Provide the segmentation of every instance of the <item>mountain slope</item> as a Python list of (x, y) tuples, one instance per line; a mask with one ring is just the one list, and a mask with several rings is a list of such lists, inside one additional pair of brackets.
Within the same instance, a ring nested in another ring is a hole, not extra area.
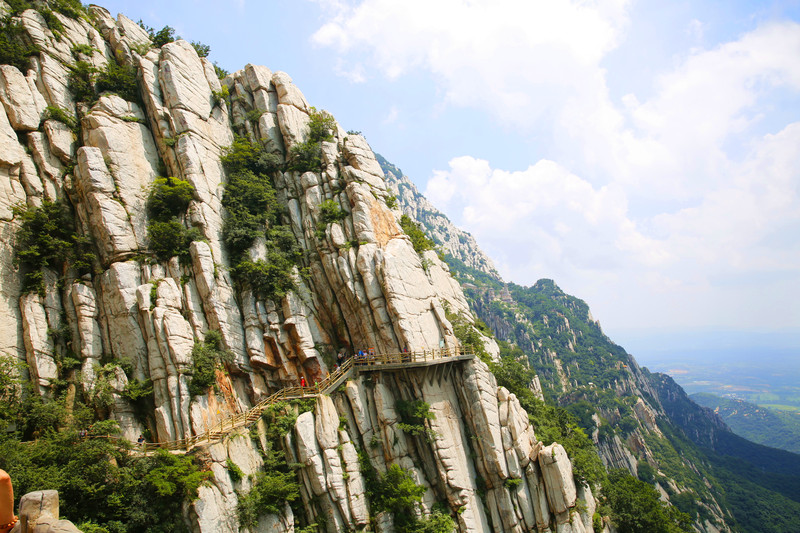
[[(471, 256), (476, 252), (461, 251), (458, 257), (444, 249), (451, 271), (461, 283), (472, 310), (499, 338), (522, 350), (526, 362), (536, 371), (544, 393), (571, 412), (595, 441), (605, 463), (612, 467), (623, 467), (649, 480), (678, 507), (694, 518), (696, 527), (710, 531), (729, 528), (740, 531), (794, 531), (798, 526), (796, 456), (757, 446), (733, 435), (719, 418), (690, 402), (683, 391), (666, 376), (640, 369), (633, 357), (605, 336), (584, 302), (562, 292), (552, 280), (541, 280), (531, 287), (522, 287), (464, 263), (459, 257)], [(400, 197), (400, 206), (408, 213), (414, 213), (413, 198)], [(749, 512), (754, 504), (763, 505), (758, 514)]]
[(725, 398), (705, 393), (697, 393), (689, 396), (694, 402), (713, 411), (731, 428), (733, 432), (751, 441), (768, 446), (782, 449), (796, 453), (800, 453), (800, 415), (793, 413), (765, 408), (740, 399)]

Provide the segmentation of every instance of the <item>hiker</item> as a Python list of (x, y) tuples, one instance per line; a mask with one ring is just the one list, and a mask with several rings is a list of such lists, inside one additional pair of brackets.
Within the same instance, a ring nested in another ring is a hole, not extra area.
[(140, 435), (137, 441), (138, 444), (143, 447), (143, 446), (145, 443), (145, 439), (143, 435)]
[(304, 376), (301, 376), (300, 381), (300, 386), (304, 388), (308, 385), (307, 384), (306, 380)]
[(0, 533), (6, 533), (14, 527), (18, 519), (13, 513), (14, 500), (12, 483), (9, 474), (0, 468)]

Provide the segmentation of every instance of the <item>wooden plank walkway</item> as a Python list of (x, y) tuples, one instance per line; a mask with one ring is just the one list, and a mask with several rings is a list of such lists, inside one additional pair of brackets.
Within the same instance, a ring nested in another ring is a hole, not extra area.
[(307, 398), (315, 398), (321, 394), (328, 394), (338, 388), (356, 372), (373, 371), (388, 371), (437, 365), (474, 358), (474, 353), (468, 353), (458, 349), (442, 349), (417, 352), (408, 352), (388, 354), (373, 354), (350, 357), (333, 373), (311, 386), (301, 387), (297, 386), (284, 388), (264, 399), (246, 411), (225, 419), (205, 433), (184, 439), (139, 445), (134, 446), (145, 453), (161, 448), (178, 453), (188, 451), (197, 446), (208, 444), (220, 440), (239, 428), (248, 427), (256, 422), (269, 406), (279, 402)]

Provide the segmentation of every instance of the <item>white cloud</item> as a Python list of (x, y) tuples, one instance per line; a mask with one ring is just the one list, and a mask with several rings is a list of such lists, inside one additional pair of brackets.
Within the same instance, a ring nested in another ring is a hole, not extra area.
[(384, 124), (391, 124), (397, 121), (399, 114), (399, 109), (393, 105), (390, 109), (383, 121)]
[(526, 0), (409, 0), (402, 2), (391, 0), (365, 0), (355, 5), (338, 4), (330, 11), (336, 14), (314, 34), (313, 41), (320, 45), (333, 47), (356, 63), (367, 64), (391, 78), (396, 78), (413, 69), (426, 69), (436, 78), (447, 102), (455, 105), (480, 107), (512, 123), (527, 127), (550, 108), (553, 101), (565, 102), (571, 93), (585, 91), (586, 80), (598, 81), (598, 63), (606, 53), (617, 45), (626, 22), (627, 0), (612, 0), (587, 3), (564, 0), (533, 2)]
[[(437, 171), (429, 181), (425, 193), (431, 202), (442, 207), (475, 234), (479, 241), (498, 251), (509, 265), (527, 264), (529, 257), (536, 257), (546, 272), (535, 275), (554, 275), (564, 269), (587, 271), (612, 269), (627, 261), (633, 261), (646, 265), (658, 265), (668, 259), (668, 254), (654, 241), (644, 236), (627, 216), (626, 199), (621, 190), (613, 186), (596, 189), (590, 183), (571, 173), (553, 161), (542, 160), (525, 170), (512, 172), (490, 168), (488, 162), (470, 157), (461, 157), (451, 160), (449, 171)], [(518, 272), (509, 271), (511, 279), (519, 279)]]

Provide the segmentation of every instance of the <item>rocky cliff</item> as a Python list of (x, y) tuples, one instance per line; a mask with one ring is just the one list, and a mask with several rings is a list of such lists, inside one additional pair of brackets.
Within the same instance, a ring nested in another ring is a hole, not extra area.
[[(540, 280), (532, 288), (504, 282), (470, 234), (456, 227), (421, 195), (411, 181), (393, 164), (378, 157), (402, 211), (422, 225), (438, 244), (455, 276), (461, 283), (471, 309), (499, 339), (520, 350), (515, 356), (536, 370), (535, 387), (541, 387), (546, 395), (571, 412), (591, 436), (600, 456), (608, 468), (624, 468), (637, 476), (640, 468), (657, 472), (653, 481), (664, 499), (692, 500), (680, 508), (694, 517), (696, 529), (711, 532), (727, 530), (726, 519), (731, 511), (725, 507), (725, 497), (718, 487), (709, 490), (711, 474), (701, 453), (682, 453), (681, 433), (701, 445), (709, 444), (724, 426), (716, 418), (707, 420), (700, 409), (687, 407), (690, 403), (680, 387), (663, 387), (668, 377), (642, 370), (633, 357), (605, 336), (586, 303), (565, 293), (551, 280)], [(690, 428), (684, 417), (700, 422)], [(675, 409), (676, 397), (681, 406)]]
[[(252, 64), (220, 79), (211, 62), (183, 39), (155, 47), (148, 32), (122, 14), (115, 19), (103, 7), (65, 9), (69, 2), (25, 10), (0, 2), (8, 33), (26, 49), (22, 65), (0, 65), (0, 235), (0, 314), (0, 350), (24, 363), (35, 394), (52, 399), (67, 385), (67, 403), (85, 401), (99, 418), (116, 419), (126, 440), (146, 434), (155, 442), (173, 441), (204, 433), (301, 378), (313, 384), (333, 368), (337, 354), (371, 348), (380, 353), (456, 348), (459, 344), (448, 316), (471, 317), (468, 303), (446, 265), (432, 251), (417, 253), (398, 223), (401, 212), (393, 203), (380, 166), (363, 136), (348, 135), (309, 104), (287, 74)], [(437, 507), (463, 531), (591, 531), (595, 502), (588, 487), (575, 483), (569, 459), (560, 445), (543, 446), (515, 396), (498, 386), (484, 363), (476, 359), (435, 368), (364, 373), (303, 410), (281, 442), (288, 461), (298, 468), (302, 508), (257, 509), (252, 531), (292, 531), (298, 522), (329, 531), (364, 528), (391, 532), (393, 517), (372, 504), (366, 471), (385, 473), (398, 464), (425, 492), (417, 512), (424, 517)], [(262, 419), (249, 431), (234, 432), (193, 452), (213, 475), (183, 512), (193, 531), (238, 531), (237, 504), (253, 487), (270, 454), (269, 423)], [(270, 164), (256, 179), (269, 179), (279, 208), (260, 236), (236, 254), (226, 220), (238, 213), (226, 199), (236, 141)], [(154, 220), (153, 201), (157, 183), (184, 184), (192, 195), (168, 222)], [(197, 352), (206, 340), (229, 356), (212, 372), (213, 383), (196, 392)], [(429, 410), (415, 427), (397, 413), (399, 402), (420, 402)], [(131, 402), (131, 385), (151, 382), (154, 392), (144, 414)], [(25, 221), (52, 211), (55, 204), (65, 218), (39, 226)], [(278, 241), (298, 250), (289, 265), (277, 265)], [(248, 268), (274, 289), (275, 278), (288, 274), (283, 291), (262, 290)], [(61, 252), (37, 247), (58, 232), (64, 236)], [(477, 257), (469, 262), (494, 273), (488, 258)], [(170, 236), (186, 245), (165, 256)], [(303, 153), (314, 159), (305, 171), (297, 161)], [(66, 253), (74, 243), (82, 256)]]
[(454, 225), (447, 216), (430, 203), (419, 191), (415, 184), (395, 165), (389, 162), (379, 154), (375, 155), (385, 175), (387, 186), (396, 199), (398, 205), (403, 212), (422, 225), (427, 234), (445, 255), (453, 258), (478, 272), (481, 272), (499, 281), (500, 277), (490, 257), (483, 252), (472, 235)]

